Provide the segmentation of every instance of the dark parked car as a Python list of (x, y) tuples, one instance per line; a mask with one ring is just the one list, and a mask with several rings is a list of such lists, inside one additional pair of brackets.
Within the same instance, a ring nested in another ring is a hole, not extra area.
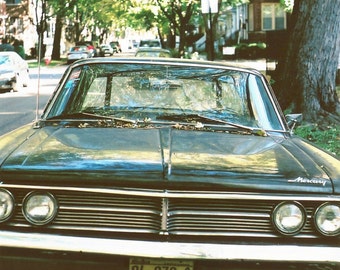
[(20, 57), (20, 55), (15, 52), (9, 51), (0, 52), (0, 90), (7, 91), (9, 90), (18, 91), (22, 89), (22, 87), (27, 87), (30, 81), (28, 63)]
[(97, 49), (95, 44), (93, 42), (89, 41), (80, 41), (75, 43), (76, 46), (86, 46), (88, 51), (90, 52), (91, 57), (95, 57), (99, 56), (99, 54), (98, 49)]
[(118, 41), (113, 41), (109, 43), (112, 49), (113, 49), (113, 53), (118, 53), (122, 52), (122, 51), (121, 47)]
[(39, 120), (0, 138), (0, 269), (96, 269), (145, 270), (300, 269), (304, 266), (320, 269), (339, 269), (340, 261), (340, 162), (338, 158), (293, 135), (264, 76), (257, 71), (208, 62), (167, 59), (154, 59), (93, 58), (79, 61), (69, 66)]
[(139, 44), (139, 48), (162, 48), (161, 43), (159, 39), (147, 39), (145, 40), (141, 40)]

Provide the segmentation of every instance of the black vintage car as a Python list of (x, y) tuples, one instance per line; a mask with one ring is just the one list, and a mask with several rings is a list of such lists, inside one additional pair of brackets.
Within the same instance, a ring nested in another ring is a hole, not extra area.
[(147, 270), (291, 269), (315, 268), (320, 269), (340, 269), (340, 162), (338, 158), (295, 136), (289, 127), (264, 76), (257, 71), (228, 66), (218, 63), (169, 59), (98, 59), (79, 60), (68, 68), (38, 121), (0, 137), (0, 269), (94, 269)]

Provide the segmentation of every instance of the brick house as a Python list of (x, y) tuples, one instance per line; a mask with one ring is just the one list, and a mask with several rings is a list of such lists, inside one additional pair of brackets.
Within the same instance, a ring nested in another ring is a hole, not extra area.
[(267, 58), (278, 58), (282, 57), (282, 52), (285, 50), (287, 42), (287, 26), (289, 19), (289, 14), (285, 12), (284, 8), (280, 4), (280, 0), (250, 0), (248, 7), (248, 42), (263, 42), (267, 44)]

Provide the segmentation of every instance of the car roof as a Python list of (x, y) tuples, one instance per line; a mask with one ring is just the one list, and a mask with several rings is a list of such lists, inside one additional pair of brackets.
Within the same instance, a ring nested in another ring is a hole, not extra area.
[(235, 65), (227, 64), (222, 62), (202, 60), (183, 59), (179, 58), (159, 58), (155, 57), (151, 58), (125, 57), (118, 58), (116, 57), (107, 57), (103, 58), (90, 58), (79, 60), (69, 66), (70, 68), (76, 66), (80, 66), (86, 64), (120, 64), (118, 63), (125, 64), (141, 64), (170, 65), (185, 66), (217, 68), (230, 69), (247, 72), (257, 75), (263, 76), (261, 72), (255, 69), (239, 66), (241, 65)]
[(166, 52), (170, 53), (170, 50), (160, 48), (150, 47), (141, 47), (139, 48), (138, 48), (137, 52), (139, 51), (143, 51), (158, 52)]
[(85, 49), (86, 51), (87, 47), (87, 46), (80, 45), (78, 46), (73, 46), (72, 45), (71, 50), (74, 49), (78, 48)]

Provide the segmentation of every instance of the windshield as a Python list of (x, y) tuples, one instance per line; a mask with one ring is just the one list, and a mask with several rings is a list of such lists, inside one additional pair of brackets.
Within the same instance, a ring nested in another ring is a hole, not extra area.
[(87, 65), (73, 69), (48, 113), (46, 118), (83, 113), (88, 113), (125, 119), (137, 120), (146, 119), (150, 121), (164, 120), (171, 121), (180, 121), (180, 116), (192, 116), (191, 121), (201, 121), (198, 119), (215, 119), (215, 123), (231, 122), (236, 124), (254, 128), (260, 128), (268, 130), (283, 130), (268, 93), (260, 77), (251, 73), (235, 70), (202, 66), (162, 65), (145, 63), (104, 63)]

